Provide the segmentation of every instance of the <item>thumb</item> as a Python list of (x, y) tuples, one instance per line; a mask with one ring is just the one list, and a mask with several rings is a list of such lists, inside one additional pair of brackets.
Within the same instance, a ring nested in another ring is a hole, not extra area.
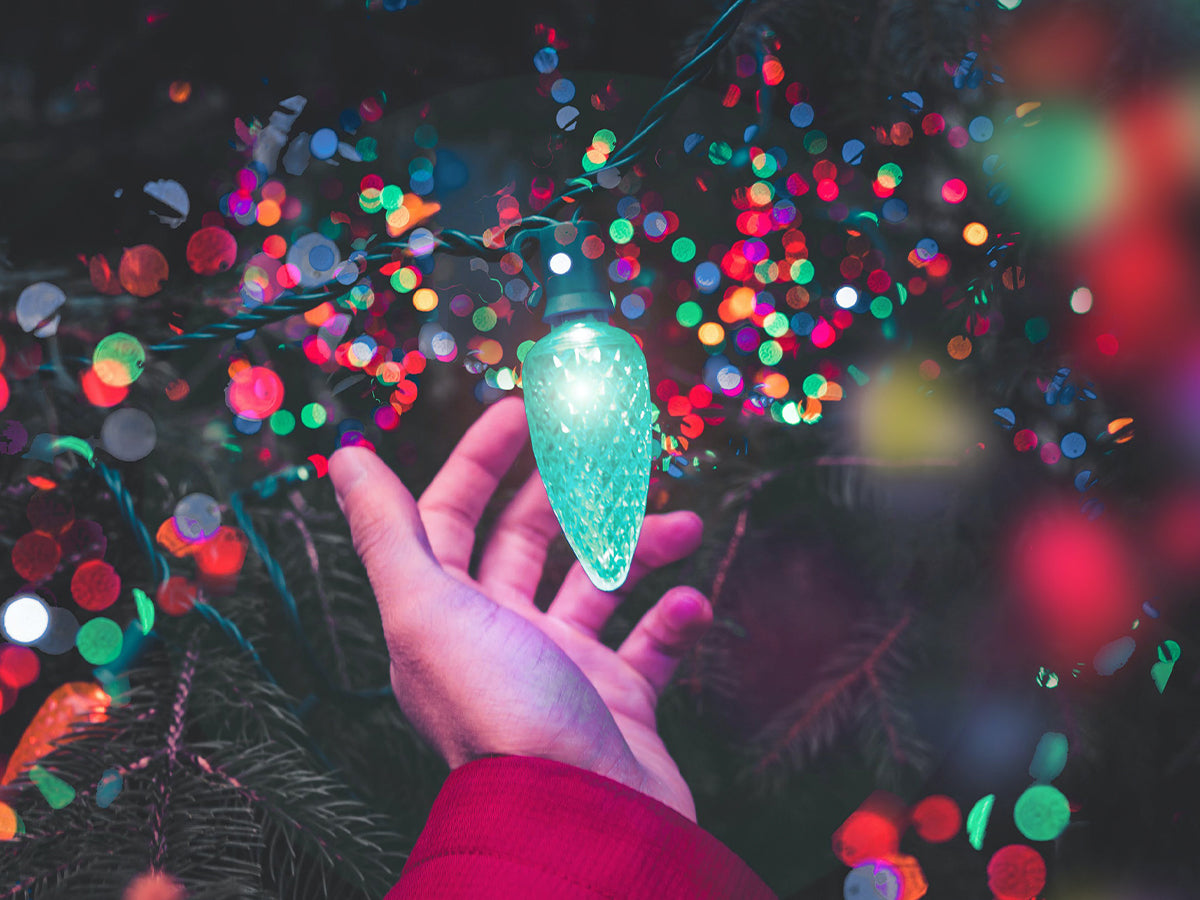
[(328, 473), (333, 484), (339, 505), (349, 524), (354, 547), (363, 562), (380, 606), (385, 632), (394, 624), (397, 611), (391, 608), (407, 588), (428, 577), (439, 569), (413, 497), (389, 466), (374, 453), (362, 447), (352, 446), (339, 449), (330, 457)]

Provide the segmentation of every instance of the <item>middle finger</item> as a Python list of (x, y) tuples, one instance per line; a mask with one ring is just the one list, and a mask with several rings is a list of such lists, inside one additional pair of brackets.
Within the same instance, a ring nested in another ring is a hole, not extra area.
[(417, 502), (434, 555), (445, 568), (463, 574), (467, 573), (479, 520), (498, 484), (524, 446), (528, 430), (523, 404), (519, 398), (504, 398), (486, 410), (467, 431)]

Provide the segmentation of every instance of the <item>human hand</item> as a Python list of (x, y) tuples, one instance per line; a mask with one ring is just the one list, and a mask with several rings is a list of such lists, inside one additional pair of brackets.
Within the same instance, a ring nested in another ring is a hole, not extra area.
[(467, 432), (418, 502), (377, 455), (360, 446), (340, 449), (330, 458), (329, 473), (377, 598), (391, 662), (391, 684), (403, 712), (453, 768), (487, 755), (522, 755), (556, 760), (608, 777), (656, 798), (695, 822), (693, 796), (657, 732), (654, 706), (680, 660), (712, 623), (712, 607), (697, 589), (681, 586), (670, 589), (646, 613), (615, 652), (599, 641), (599, 632), (626, 592), (644, 573), (690, 554), (700, 544), (702, 521), (691, 511), (647, 516), (626, 584), (616, 592), (599, 591), (576, 561), (545, 614), (533, 603), (549, 545), (560, 530), (536, 470), (499, 517), (474, 576), (468, 571), (479, 518), (498, 483), (524, 445), (528, 432), (522, 401), (513, 397), (496, 402)]

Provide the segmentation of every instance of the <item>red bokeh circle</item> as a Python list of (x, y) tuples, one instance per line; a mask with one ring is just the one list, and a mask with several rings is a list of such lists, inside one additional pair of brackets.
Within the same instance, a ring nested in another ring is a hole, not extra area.
[(1046, 880), (1046, 868), (1044, 860), (1034, 848), (1021, 844), (1012, 844), (1001, 848), (993, 855), (987, 866), (989, 888), (996, 895), (1007, 900), (1031, 900), (1044, 888)]
[(91, 611), (97, 611), (105, 609), (113, 604), (119, 596), (121, 588), (121, 579), (113, 567), (102, 560), (89, 560), (79, 565), (72, 578), (70, 587), (72, 596), (81, 608)]
[(232, 234), (224, 228), (217, 226), (209, 226), (200, 229), (191, 236), (187, 245), (186, 254), (189, 267), (199, 275), (211, 275), (228, 270), (235, 263), (237, 254), (237, 243)]
[(0, 645), (0, 683), (14, 689), (24, 688), (34, 683), (40, 672), (40, 662), (37, 655), (31, 648), (12, 644)]
[(921, 838), (931, 843), (942, 843), (950, 840), (957, 835), (961, 826), (962, 818), (959, 806), (952, 798), (942, 795), (934, 795), (925, 798), (914, 807), (911, 813), (911, 820), (916, 831)]
[(181, 616), (191, 611), (196, 600), (196, 586), (183, 576), (172, 576), (158, 589), (156, 598), (159, 608), (168, 615), (175, 616)]
[(38, 531), (31, 531), (17, 540), (11, 552), (13, 567), (20, 576), (30, 582), (36, 583), (50, 576), (57, 567), (61, 558), (61, 547), (52, 536)]

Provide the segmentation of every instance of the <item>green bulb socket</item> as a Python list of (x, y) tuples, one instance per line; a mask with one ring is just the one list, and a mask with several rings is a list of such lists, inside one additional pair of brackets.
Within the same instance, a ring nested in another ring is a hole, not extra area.
[(543, 321), (552, 326), (572, 317), (593, 318), (598, 316), (583, 316), (588, 313), (610, 315), (615, 307), (609, 292), (602, 284), (599, 275), (600, 265), (583, 254), (583, 242), (592, 236), (602, 240), (599, 226), (591, 220), (547, 226), (536, 232), (542, 263), (544, 282)]

